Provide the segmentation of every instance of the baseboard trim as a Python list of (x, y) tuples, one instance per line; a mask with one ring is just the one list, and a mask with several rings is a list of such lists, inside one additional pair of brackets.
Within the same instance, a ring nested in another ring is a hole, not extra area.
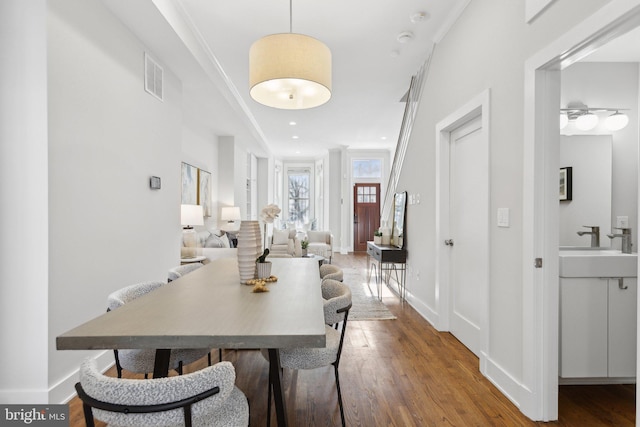
[(437, 312), (436, 312), (425, 303), (421, 300), (409, 292), (407, 292), (406, 299), (413, 308), (438, 331), (441, 331), (438, 326), (439, 324), (439, 316)]
[[(76, 396), (75, 385), (79, 380), (79, 368), (73, 371), (66, 377), (50, 388), (48, 395), (48, 402), (62, 404), (66, 403)], [(98, 369), (103, 373), (115, 364), (113, 353), (113, 351), (107, 350), (102, 352), (94, 357), (97, 362)]]
[(531, 392), (499, 365), (492, 360), (484, 353), (481, 361), (483, 373), (486, 378), (499, 389), (501, 393), (505, 395), (518, 409), (522, 411), (522, 405), (523, 399), (527, 396), (532, 396)]

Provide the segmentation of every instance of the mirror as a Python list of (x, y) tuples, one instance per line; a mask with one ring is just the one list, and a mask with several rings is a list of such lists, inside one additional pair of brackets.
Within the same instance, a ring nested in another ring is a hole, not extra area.
[(591, 247), (591, 235), (586, 233), (578, 236), (578, 232), (591, 232), (586, 226), (600, 226), (599, 247), (608, 247), (612, 244), (606, 234), (610, 232), (612, 221), (612, 135), (574, 135), (572, 136), (561, 136), (560, 149), (560, 167), (572, 167), (571, 191), (573, 200), (560, 201), (559, 214), (559, 243), (561, 247)]
[(394, 196), (394, 211), (393, 216), (392, 239), (392, 244), (399, 248), (403, 248), (404, 244), (404, 231), (406, 216), (406, 207), (407, 193), (405, 192), (396, 193)]

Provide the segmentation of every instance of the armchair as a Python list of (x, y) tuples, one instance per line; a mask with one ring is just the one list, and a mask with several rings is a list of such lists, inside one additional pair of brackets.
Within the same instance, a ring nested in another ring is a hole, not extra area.
[(311, 253), (322, 256), (329, 259), (329, 263), (331, 263), (333, 247), (333, 237), (330, 231), (307, 231), (307, 237), (309, 244), (307, 249), (309, 253)]
[(282, 230), (274, 229), (270, 242), (270, 252), (269, 256), (276, 257), (297, 257), (301, 256), (301, 249), (299, 240), (296, 237), (296, 231), (292, 229)]

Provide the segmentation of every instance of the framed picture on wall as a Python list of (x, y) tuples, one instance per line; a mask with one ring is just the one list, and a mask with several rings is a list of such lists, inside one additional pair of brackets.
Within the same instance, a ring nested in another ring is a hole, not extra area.
[(560, 169), (559, 182), (559, 201), (568, 201), (572, 200), (572, 167), (564, 167)]
[(200, 169), (198, 169), (198, 204), (203, 206), (203, 213), (205, 217), (211, 217), (213, 212), (212, 203), (212, 194), (211, 173)]
[(181, 175), (182, 179), (182, 195), (181, 204), (190, 204), (194, 205), (198, 204), (198, 169), (194, 166), (183, 162), (182, 165)]

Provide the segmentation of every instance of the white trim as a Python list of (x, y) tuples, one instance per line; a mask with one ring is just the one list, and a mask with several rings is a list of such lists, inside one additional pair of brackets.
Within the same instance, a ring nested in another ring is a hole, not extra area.
[[(63, 404), (68, 402), (77, 395), (75, 391), (75, 385), (79, 380), (79, 367), (70, 373), (60, 381), (50, 388), (47, 402)], [(103, 373), (113, 366), (115, 365), (113, 350), (106, 350), (92, 357), (97, 361), (98, 369)], [(71, 389), (72, 393), (68, 393)]]
[(449, 155), (450, 133), (456, 128), (474, 118), (481, 116), (482, 142), (484, 149), (485, 158), (478, 160), (486, 164), (487, 173), (484, 183), (488, 197), (486, 209), (486, 235), (487, 249), (485, 253), (487, 269), (487, 275), (481, 283), (484, 288), (483, 293), (485, 300), (481, 305), (484, 311), (481, 315), (480, 334), (480, 348), (481, 368), (484, 364), (482, 359), (489, 351), (489, 299), (490, 267), (490, 253), (488, 249), (490, 232), (490, 162), (490, 90), (487, 89), (441, 121), (436, 126), (436, 197), (435, 278), (436, 310), (438, 323), (434, 323), (437, 330), (449, 331), (450, 302), (449, 289), (449, 267), (450, 263), (449, 250), (443, 246), (443, 241), (448, 238), (449, 222)]
[(555, 0), (526, 0), (525, 11), (525, 20), (528, 24), (535, 19), (539, 15)]
[[(523, 312), (523, 387), (532, 392), (523, 394), (520, 403), (521, 411), (531, 419), (547, 421), (557, 419), (558, 413), (558, 266), (557, 228), (558, 224), (557, 199), (557, 154), (554, 159), (554, 140), (559, 138), (557, 115), (560, 96), (559, 70), (584, 57), (607, 42), (640, 24), (640, 7), (637, 0), (614, 0), (538, 52), (526, 61), (524, 70), (525, 84), (523, 168), (523, 256), (522, 260)], [(536, 257), (542, 257), (545, 266), (541, 269), (534, 269), (533, 262)]]

